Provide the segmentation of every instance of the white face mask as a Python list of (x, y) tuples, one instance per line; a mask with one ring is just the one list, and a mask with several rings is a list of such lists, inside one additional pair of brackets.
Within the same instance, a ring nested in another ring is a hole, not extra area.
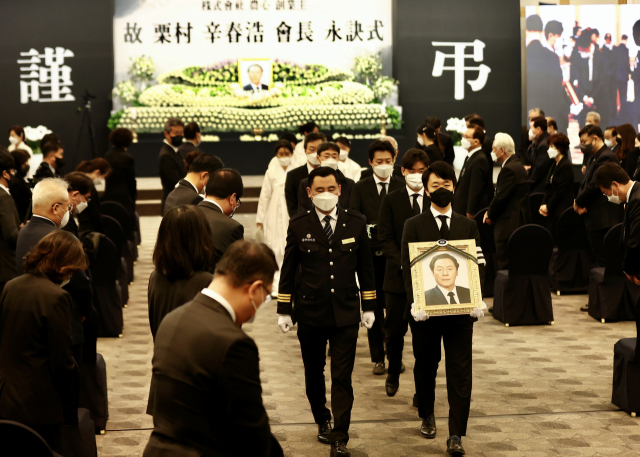
[(76, 205), (76, 210), (78, 214), (82, 213), (88, 206), (88, 202), (84, 201), (83, 201)]
[(418, 173), (413, 173), (411, 174), (410, 174), (405, 177), (407, 185), (412, 189), (417, 190), (423, 189), (422, 174)]
[(392, 174), (393, 170), (393, 165), (385, 164), (381, 165), (372, 167), (374, 172), (380, 179), (384, 180), (386, 179)]
[(422, 137), (417, 137), (417, 142), (422, 146), (424, 146), (424, 139), (423, 141)]
[(325, 167), (329, 167), (335, 170), (338, 168), (339, 161), (335, 159), (331, 158), (329, 159), (324, 160), (321, 162), (321, 166)]
[(345, 161), (348, 158), (349, 152), (346, 150), (341, 149), (340, 151), (339, 158), (341, 161)]
[(253, 323), (259, 307), (266, 302), (271, 300), (271, 296), (269, 295), (265, 298), (261, 287), (261, 293), (262, 301), (260, 305), (256, 305), (254, 301), (250, 299), (255, 311), (254, 315), (249, 318), (245, 323)]
[(609, 148), (613, 147), (613, 141), (609, 139), (605, 139), (604, 141), (605, 145)]
[(462, 148), (466, 149), (467, 151), (471, 146), (471, 144), (469, 140), (465, 138), (462, 138), (461, 140), (461, 144)]
[(636, 141), (634, 144), (634, 145), (636, 148), (640, 148), (640, 142)]
[(18, 138), (11, 136), (10, 135), (9, 140), (12, 145), (14, 145), (18, 144), (19, 140)]
[(286, 167), (290, 165), (292, 159), (289, 155), (288, 157), (283, 157), (277, 158), (278, 161), (281, 166)]
[(532, 129), (529, 129), (528, 133), (528, 137), (530, 141), (534, 139), (535, 138), (535, 134), (534, 134)]
[(493, 151), (489, 154), (491, 155), (492, 161), (496, 162), (498, 159), (496, 154)]
[(61, 217), (61, 222), (59, 227), (60, 229), (64, 228), (67, 224), (69, 220), (70, 216), (70, 212), (68, 211), (66, 211), (63, 217), (62, 219)]
[(338, 204), (339, 196), (330, 192), (323, 192), (312, 197), (312, 202), (319, 210), (327, 212), (332, 210)]
[(558, 153), (557, 149), (553, 147), (550, 147), (547, 152), (550, 158), (550, 159), (554, 159), (557, 157)]
[(102, 178), (97, 178), (93, 180), (94, 184), (94, 186), (100, 186), (104, 185), (104, 179)]
[(319, 162), (317, 158), (317, 154), (316, 153), (312, 153), (310, 154), (306, 154), (307, 156), (307, 161), (312, 165), (319, 165)]
[(613, 195), (613, 186), (612, 188), (612, 194), (611, 196), (607, 196), (608, 201), (615, 204), (621, 204), (621, 201), (619, 197), (619, 190), (618, 188), (617, 195)]

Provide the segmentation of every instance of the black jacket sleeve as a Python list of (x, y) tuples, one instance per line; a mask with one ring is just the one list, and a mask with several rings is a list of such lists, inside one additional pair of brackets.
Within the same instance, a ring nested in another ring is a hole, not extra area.
[(544, 180), (549, 169), (548, 165), (550, 160), (549, 156), (547, 151), (541, 151), (546, 147), (547, 143), (543, 142), (536, 152), (534, 159), (535, 163), (533, 164), (531, 177), (532, 185), (531, 187), (534, 188), (540, 181)]
[(403, 276), (408, 302), (413, 303), (414, 301), (412, 282), (411, 275), (409, 249), (409, 243), (414, 243), (419, 241), (415, 224), (410, 218), (405, 222), (402, 239), (402, 254), (401, 263)]
[(623, 270), (626, 274), (633, 275), (637, 277), (640, 276), (640, 201), (636, 200), (632, 200), (628, 204), (626, 209), (628, 218), (630, 222), (629, 232), (626, 236), (626, 242), (623, 263)]
[(489, 214), (488, 218), (493, 221), (498, 219), (505, 210), (508, 202), (512, 194), (516, 187), (516, 177), (512, 170), (505, 167), (500, 174), (499, 181), (496, 194), (491, 202), (488, 212)]
[(573, 189), (574, 175), (571, 167), (566, 167), (554, 176), (554, 180), (556, 183), (556, 190), (546, 201), (547, 209), (549, 213), (554, 212), (567, 193), (574, 193)]
[(595, 183), (595, 172), (602, 164), (615, 161), (609, 156), (599, 157), (594, 165), (595, 169), (591, 180), (585, 184), (585, 186), (576, 198), (575, 201), (578, 206), (582, 208), (587, 208), (595, 198), (599, 197), (602, 193), (598, 186)]
[(470, 181), (469, 195), (467, 207), (467, 213), (475, 215), (480, 210), (484, 207), (482, 203), (486, 195), (484, 177), (489, 175), (489, 166), (487, 162), (483, 160), (478, 160), (474, 166), (468, 171), (471, 174)]
[(360, 191), (361, 187), (359, 186), (354, 186), (353, 191), (352, 189), (348, 208), (364, 214), (362, 206), (362, 200), (360, 195)]
[(159, 162), (159, 167), (160, 175), (166, 179), (172, 182), (178, 183), (184, 176), (181, 169), (180, 171), (174, 161), (167, 155), (161, 155)]
[(295, 185), (295, 182), (290, 172), (287, 176), (285, 183), (285, 198), (289, 217), (293, 217), (297, 213), (298, 209), (297, 194), (298, 190)]
[(375, 311), (377, 304), (375, 279), (373, 265), (367, 232), (366, 224), (360, 234), (358, 242), (358, 252), (357, 273), (361, 294), (361, 303), (362, 311)]
[(296, 272), (298, 268), (300, 260), (300, 251), (297, 244), (295, 235), (290, 223), (288, 230), (283, 263), (281, 269), (280, 279), (278, 291), (277, 314), (292, 315), (292, 297), (294, 293), (295, 280)]
[[(13, 199), (6, 194), (0, 200), (0, 235), (9, 246), (10, 248), (15, 249), (16, 247), (19, 229), (18, 225), (16, 224), (17, 212)], [(4, 192), (4, 190), (0, 190), (0, 192)]]
[(307, 193), (306, 187), (303, 186), (304, 180), (300, 182), (298, 191), (298, 195), (297, 200), (298, 204), (296, 212), (298, 213), (303, 212), (310, 211), (312, 203)]
[(391, 204), (391, 201), (388, 194), (382, 200), (378, 218), (377, 232), (378, 240), (385, 255), (388, 261), (401, 266), (401, 252), (395, 242), (393, 231), (393, 216)]

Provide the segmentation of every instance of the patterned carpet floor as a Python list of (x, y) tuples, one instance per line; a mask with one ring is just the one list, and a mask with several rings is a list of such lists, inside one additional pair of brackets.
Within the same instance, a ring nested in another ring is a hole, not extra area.
[[(581, 456), (640, 455), (640, 421), (617, 409), (611, 402), (613, 346), (620, 338), (635, 337), (635, 323), (627, 322), (601, 324), (578, 309), (588, 301), (586, 295), (553, 296), (555, 326), (507, 327), (488, 316), (475, 323), (473, 390), (468, 436), (462, 440), (468, 456)], [(110, 418), (105, 436), (97, 436), (99, 456), (141, 456), (153, 426), (151, 417), (145, 414), (150, 380), (153, 348), (147, 313), (147, 284), (152, 268), (151, 257), (160, 217), (145, 217), (141, 219), (143, 240), (127, 307), (124, 311), (124, 338), (100, 339), (97, 346), (107, 362)], [(360, 329), (353, 380), (355, 396), (349, 447), (354, 457), (445, 455), (448, 411), (444, 359), (440, 365), (436, 390), (436, 414), (439, 433), (435, 440), (424, 440), (418, 433), (420, 422), (416, 409), (411, 406), (413, 393), (413, 356), (410, 333), (405, 340), (404, 362), (408, 370), (401, 376), (399, 393), (391, 399), (385, 395), (384, 376), (373, 376), (365, 329)], [(315, 437), (317, 432), (304, 391), (303, 365), (295, 330), (283, 335), (278, 328), (275, 301), (261, 307), (254, 323), (245, 325), (245, 331), (254, 338), (260, 351), (263, 398), (273, 429), (288, 457), (329, 455), (329, 447), (318, 442)], [(242, 216), (248, 235), (253, 235), (254, 217)]]

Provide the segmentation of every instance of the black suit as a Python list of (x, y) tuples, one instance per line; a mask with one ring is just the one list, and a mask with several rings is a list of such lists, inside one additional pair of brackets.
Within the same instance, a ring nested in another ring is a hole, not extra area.
[(44, 179), (49, 178), (60, 177), (58, 173), (52, 171), (50, 165), (46, 162), (42, 161), (35, 173), (33, 178), (35, 183), (36, 183)]
[[(336, 170), (338, 177), (338, 183), (341, 187), (341, 193), (339, 199), (339, 204), (341, 208), (348, 208), (349, 206), (352, 189), (355, 185), (354, 181), (344, 176), (340, 170)], [(308, 182), (308, 178), (304, 178), (300, 183), (298, 191), (298, 212), (304, 212), (312, 210), (314, 206), (313, 206), (312, 202), (307, 193)]]
[[(403, 168), (399, 165), (394, 165), (392, 176), (398, 178), (402, 180), (405, 180), (404, 176), (402, 173), (401, 168)], [(363, 180), (365, 178), (372, 177), (373, 175), (373, 169), (370, 167), (365, 170), (362, 171), (361, 175), (360, 180)]]
[(197, 149), (199, 148), (193, 144), (190, 140), (185, 140), (178, 148), (178, 152), (184, 160), (188, 154)]
[(72, 346), (69, 309), (72, 305), (69, 294), (48, 279), (28, 274), (10, 281), (5, 287), (0, 300), (0, 418), (25, 424), (42, 434), (51, 446), (60, 453), (61, 427), (63, 422), (77, 423), (78, 370), (72, 354)]
[(175, 151), (172, 147), (165, 143), (161, 146), (158, 160), (159, 172), (163, 189), (162, 204), (162, 209), (169, 194), (180, 180), (185, 177), (186, 173), (184, 169), (184, 161), (179, 153)]
[(546, 179), (545, 194), (542, 204), (547, 206), (548, 215), (547, 218), (547, 227), (555, 239), (557, 223), (561, 214), (568, 208), (573, 207), (574, 193), (574, 175), (573, 166), (569, 156), (563, 156), (557, 164), (554, 159), (550, 168)]
[[(449, 298), (445, 296), (441, 290), (437, 286), (435, 287), (424, 291), (425, 303), (429, 306), (452, 304)], [(470, 289), (460, 286), (456, 286), (457, 303), (460, 304), (471, 303)], [(454, 298), (455, 301), (455, 295)]]
[[(628, 201), (626, 203), (624, 215), (624, 223), (622, 241), (622, 246), (624, 251), (623, 258), (623, 271), (627, 274), (640, 278), (640, 183), (634, 182)], [(640, 305), (636, 303), (636, 324), (638, 339), (640, 342)], [(635, 358), (636, 362), (640, 362), (640, 343), (636, 342)]]
[(135, 210), (135, 204), (137, 197), (137, 186), (135, 170), (135, 162), (133, 156), (123, 149), (113, 149), (106, 154), (105, 158), (109, 163), (112, 169), (111, 173), (105, 180), (105, 191), (102, 197), (102, 201), (116, 201), (122, 204), (133, 213)]
[[(375, 321), (373, 327), (367, 331), (372, 363), (384, 362), (385, 356), (383, 331), (385, 302), (383, 286), (386, 263), (386, 258), (381, 249), (377, 236), (377, 227), (379, 211), (382, 200), (380, 187), (372, 176), (358, 181), (352, 190), (349, 207), (365, 216), (367, 221), (376, 286), (377, 307), (375, 313)], [(385, 184), (385, 194), (396, 190), (404, 186), (404, 182), (391, 176)]]
[(31, 186), (26, 182), (24, 177), (17, 174), (11, 178), (9, 185), (9, 189), (14, 200), (18, 215), (20, 221), (24, 221), (27, 215), (30, 211), (31, 201), (32, 197)]
[(308, 177), (309, 172), (307, 162), (305, 164), (294, 169), (287, 173), (285, 184), (285, 197), (289, 216), (292, 217), (298, 213), (298, 190), (302, 180)]
[(24, 258), (29, 251), (46, 235), (58, 229), (54, 222), (45, 218), (37, 216), (33, 216), (25, 226), (20, 231), (18, 235), (16, 249), (16, 271), (18, 275), (22, 275), (24, 272)]
[(474, 215), (480, 210), (488, 206), (493, 194), (493, 173), (492, 168), (484, 153), (480, 150), (476, 150), (471, 156), (466, 158), (463, 166), (461, 170), (454, 196), (453, 207), (453, 211), (465, 216), (469, 213)]
[[(331, 414), (326, 405), (326, 392), (324, 372), (327, 339), (331, 347), (331, 406), (333, 411), (334, 425), (330, 438), (331, 443), (337, 440), (348, 441), (348, 433), (354, 396), (351, 380), (355, 358), (359, 324), (361, 320), (360, 307), (364, 311), (376, 311), (375, 282), (365, 218), (362, 214), (338, 208), (336, 225), (330, 242), (315, 210), (298, 214), (290, 220), (284, 258), (280, 277), (277, 313), (290, 316), (298, 321), (298, 333), (305, 370), (306, 393), (310, 403), (315, 422), (321, 424), (331, 419)], [(360, 287), (356, 284), (356, 273)]]
[(592, 157), (588, 164), (584, 180), (580, 187), (579, 193), (575, 200), (576, 204), (580, 207), (588, 209), (584, 216), (587, 233), (591, 246), (593, 252), (599, 266), (604, 266), (605, 262), (603, 247), (603, 241), (607, 231), (622, 220), (622, 208), (618, 205), (608, 202), (608, 199), (594, 183), (594, 176), (596, 171), (602, 164), (610, 162), (619, 163), (617, 156), (604, 145), (600, 150), (594, 152)]
[[(247, 91), (256, 92), (251, 84), (246, 84), (248, 85), (243, 86), (244, 91)], [(265, 84), (260, 84), (260, 89), (263, 90), (269, 90), (269, 86)]]
[[(387, 357), (389, 361), (388, 372), (392, 374), (399, 374), (401, 369), (404, 338), (408, 328), (408, 323), (404, 316), (407, 298), (402, 275), (401, 264), (401, 242), (405, 221), (414, 216), (411, 199), (407, 190), (407, 186), (405, 185), (399, 189), (386, 195), (382, 200), (378, 218), (377, 235), (382, 250), (387, 260), (384, 274), (383, 289), (385, 297), (386, 315), (384, 326)], [(425, 193), (423, 197), (422, 211), (429, 211), (431, 203)]]
[[(415, 361), (414, 376), (419, 406), (419, 416), (423, 419), (434, 413), (435, 390), (437, 370), (441, 357), (441, 345), (443, 339), (446, 358), (447, 387), (449, 403), (449, 435), (465, 436), (470, 407), (472, 384), (472, 348), (473, 324), (476, 319), (468, 315), (446, 316), (433, 317), (425, 321), (416, 322), (410, 314), (410, 304), (413, 300), (413, 290), (412, 286), (408, 243), (436, 241), (442, 238), (436, 221), (430, 210), (420, 215), (407, 220), (402, 239), (402, 260), (405, 289), (409, 298), (405, 316), (411, 325)], [(449, 229), (449, 240), (475, 239), (478, 247), (480, 246), (480, 235), (475, 221), (452, 211)], [(484, 262), (478, 250), (480, 264), (481, 276)]]
[(203, 200), (197, 206), (204, 214), (211, 229), (214, 248), (215, 258), (218, 262), (226, 250), (232, 243), (238, 240), (243, 239), (244, 235), (244, 227), (238, 222), (222, 213), (221, 209), (216, 204)]
[(511, 234), (522, 225), (523, 221), (522, 215), (528, 202), (529, 185), (527, 173), (523, 165), (513, 154), (505, 162), (497, 178), (496, 194), (491, 202), (488, 212), (488, 217), (493, 222), (494, 236), (500, 269), (504, 270), (508, 268), (507, 245)]
[(202, 201), (203, 199), (197, 192), (193, 185), (185, 179), (182, 179), (174, 189), (169, 194), (165, 202), (163, 216), (167, 214), (168, 211), (175, 207), (183, 205), (196, 205)]
[(221, 304), (200, 292), (193, 300), (170, 313), (164, 318), (155, 339), (152, 382), (155, 394), (148, 400), (153, 412), (154, 430), (144, 452), (144, 457), (179, 456), (282, 456), (282, 449), (270, 433), (269, 420), (262, 401), (258, 350), (254, 342), (232, 319), (229, 313)]
[(539, 138), (534, 139), (528, 150), (529, 162), (531, 165), (531, 192), (543, 192), (545, 187), (545, 180), (547, 176), (549, 168), (551, 165), (552, 161), (549, 157), (548, 151), (549, 147), (548, 142), (549, 135), (547, 132), (543, 132)]
[(455, 153), (452, 140), (449, 134), (443, 133), (439, 133), (440, 142), (444, 148), (444, 160), (448, 163), (452, 165), (455, 159)]
[(0, 291), (1, 293), (5, 283), (16, 277), (17, 273), (16, 268), (16, 248), (20, 224), (20, 220), (12, 196), (0, 188)]

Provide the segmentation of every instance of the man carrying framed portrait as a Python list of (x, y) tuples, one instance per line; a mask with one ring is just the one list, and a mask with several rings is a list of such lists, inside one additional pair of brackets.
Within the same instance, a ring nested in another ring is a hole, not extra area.
[(408, 301), (405, 316), (411, 327), (415, 360), (414, 373), (419, 415), (422, 419), (420, 434), (427, 439), (435, 439), (437, 431), (434, 413), (435, 391), (437, 370), (441, 357), (441, 343), (444, 342), (449, 406), (449, 437), (447, 441), (447, 450), (450, 455), (458, 456), (464, 454), (461, 438), (466, 435), (472, 388), (472, 348), (473, 324), (486, 308), (481, 298), (480, 279), (484, 272), (485, 263), (480, 244), (480, 235), (475, 221), (452, 211), (451, 204), (457, 181), (453, 167), (445, 162), (440, 161), (432, 164), (423, 175), (424, 188), (431, 198), (431, 209), (408, 220), (405, 224), (402, 241), (402, 270)]

